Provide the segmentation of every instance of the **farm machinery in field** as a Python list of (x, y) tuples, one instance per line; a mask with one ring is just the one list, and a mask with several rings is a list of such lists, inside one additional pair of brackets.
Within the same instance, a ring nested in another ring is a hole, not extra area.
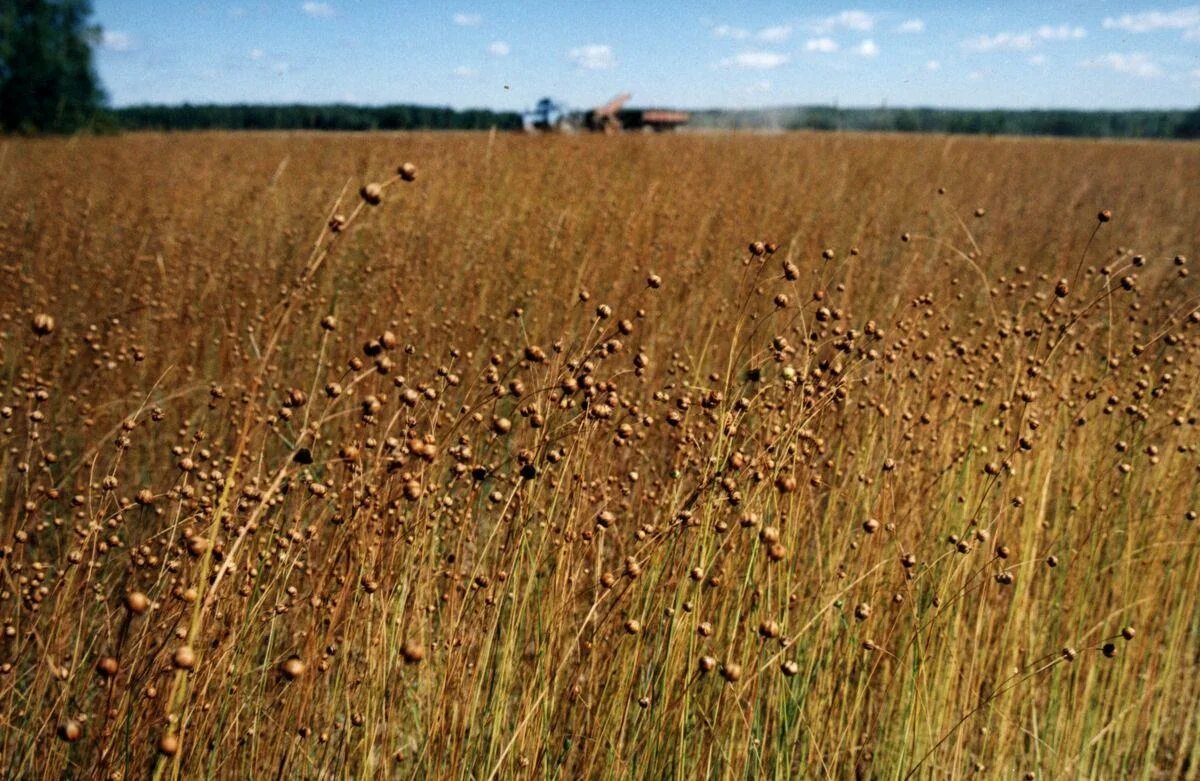
[(571, 111), (565, 105), (547, 97), (540, 100), (534, 109), (523, 114), (523, 127), (528, 132), (570, 132), (583, 131), (614, 134), (627, 130), (639, 130), (647, 132), (662, 132), (672, 130), (688, 122), (691, 116), (686, 112), (662, 109), (631, 109), (625, 107), (632, 96), (628, 93), (623, 93), (604, 104), (584, 111)]

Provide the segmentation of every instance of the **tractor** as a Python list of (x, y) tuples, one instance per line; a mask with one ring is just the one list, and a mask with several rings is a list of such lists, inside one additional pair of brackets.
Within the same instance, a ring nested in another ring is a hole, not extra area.
[(660, 109), (626, 109), (625, 105), (631, 98), (630, 93), (622, 93), (603, 105), (581, 112), (571, 112), (562, 104), (547, 97), (540, 100), (532, 111), (523, 114), (523, 127), (528, 132), (573, 132), (579, 129), (612, 135), (627, 130), (637, 130), (659, 132), (668, 131), (687, 123), (691, 116), (685, 112)]

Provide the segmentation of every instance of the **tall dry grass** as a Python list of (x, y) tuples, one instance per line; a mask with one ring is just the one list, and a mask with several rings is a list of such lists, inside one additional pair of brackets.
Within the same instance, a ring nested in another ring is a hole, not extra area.
[[(1188, 261), (1200, 236), (1200, 147), (1189, 145), (827, 135), (585, 138), (215, 134), (2, 142), (0, 160), (0, 764), (6, 777), (141, 778), (520, 777), (1196, 778), (1200, 689), (1197, 410), (1200, 399), (1200, 295)], [(385, 183), (378, 206), (358, 194), (370, 181)], [(414, 183), (392, 173), (406, 159), (419, 166)]]

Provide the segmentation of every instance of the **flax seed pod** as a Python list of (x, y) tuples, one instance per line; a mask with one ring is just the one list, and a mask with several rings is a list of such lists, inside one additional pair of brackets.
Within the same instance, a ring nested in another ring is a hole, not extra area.
[(371, 206), (377, 206), (382, 202), (383, 194), (383, 189), (380, 184), (372, 182), (363, 186), (360, 191), (360, 195), (364, 202)]

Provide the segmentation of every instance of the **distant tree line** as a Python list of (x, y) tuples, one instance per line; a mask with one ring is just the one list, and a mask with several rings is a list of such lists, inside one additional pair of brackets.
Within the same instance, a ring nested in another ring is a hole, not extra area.
[[(709, 110), (694, 112), (688, 127), (703, 129), (756, 130), (838, 130), (884, 132), (929, 132), (971, 134), (1135, 138), (1200, 138), (1200, 110), (1087, 111), (1081, 110), (974, 110), (915, 108), (842, 108), (831, 106), (807, 106), (753, 110)], [(367, 107), (342, 104), (316, 105), (294, 104), (182, 105), (171, 106), (153, 105), (120, 108), (110, 112), (111, 123), (119, 129), (188, 130), (211, 129), (252, 130), (469, 130), (493, 128), (512, 130), (522, 127), (519, 113), (409, 105)]]
[(304, 104), (271, 105), (267, 104), (183, 104), (170, 106), (156, 105), (133, 106), (112, 110), (109, 115), (117, 128), (132, 130), (204, 130), (219, 129), (242, 130), (328, 130), (355, 131), (388, 130), (475, 130), (495, 127), (505, 130), (521, 128), (520, 114), (479, 109), (454, 110), (450, 108), (400, 104), (368, 107), (345, 104), (308, 105)]
[(1168, 138), (1189, 139), (1200, 138), (1200, 110), (1144, 110), (1122, 111), (1062, 110), (982, 110), (915, 108), (841, 108), (834, 106), (806, 106), (736, 111), (714, 110), (693, 113), (691, 126), (718, 129), (793, 130), (799, 129), (889, 132), (927, 132), (998, 135), (1039, 135), (1077, 137)]

